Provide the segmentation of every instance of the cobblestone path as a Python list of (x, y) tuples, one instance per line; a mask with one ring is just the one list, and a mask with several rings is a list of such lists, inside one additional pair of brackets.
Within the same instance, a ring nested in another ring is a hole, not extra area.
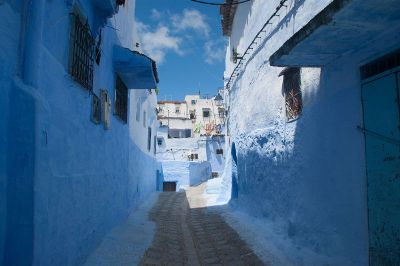
[(157, 230), (152, 245), (145, 253), (141, 260), (141, 265), (227, 265), (231, 266), (240, 265), (264, 265), (254, 253), (246, 246), (245, 242), (241, 240), (239, 236), (223, 219), (218, 213), (210, 211), (203, 207), (197, 207), (202, 205), (196, 199), (189, 205), (185, 192), (176, 193), (172, 192), (165, 192), (160, 194), (158, 201), (150, 212), (150, 219), (156, 222)]

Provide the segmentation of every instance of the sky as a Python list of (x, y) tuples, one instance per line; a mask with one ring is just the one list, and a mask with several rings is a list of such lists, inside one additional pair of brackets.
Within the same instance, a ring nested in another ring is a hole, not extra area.
[(136, 17), (141, 49), (156, 61), (160, 82), (158, 100), (182, 100), (186, 94), (207, 94), (211, 96), (217, 94), (218, 88), (223, 87), (223, 76), (226, 44), (227, 40), (223, 37), (220, 23), (219, 6), (204, 5), (187, 0), (136, 0)]

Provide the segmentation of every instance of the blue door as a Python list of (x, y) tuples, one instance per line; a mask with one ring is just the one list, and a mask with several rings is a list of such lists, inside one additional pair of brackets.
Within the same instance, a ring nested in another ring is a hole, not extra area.
[(368, 197), (369, 241), (369, 257), (370, 265), (400, 265), (400, 120), (399, 115), (400, 111), (399, 102), (399, 97), (400, 77), (398, 72), (390, 71), (386, 75), (382, 74), (378, 77), (373, 77), (364, 81), (362, 87), (362, 93), (364, 113), (364, 131), (365, 137)]

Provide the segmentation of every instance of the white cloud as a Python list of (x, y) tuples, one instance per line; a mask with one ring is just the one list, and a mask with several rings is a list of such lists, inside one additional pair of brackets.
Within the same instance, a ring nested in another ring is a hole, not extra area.
[(158, 20), (161, 19), (162, 15), (162, 12), (161, 12), (156, 9), (152, 9), (151, 12), (150, 18), (154, 20)]
[(209, 64), (213, 64), (216, 62), (220, 62), (224, 60), (225, 59), (226, 49), (226, 42), (222, 39), (220, 39), (215, 41), (211, 40), (205, 42), (204, 47), (205, 62)]
[(182, 40), (181, 38), (170, 35), (170, 30), (166, 26), (160, 25), (153, 31), (146, 25), (140, 22), (137, 22), (137, 27), (141, 41), (142, 48), (144, 52), (157, 62), (158, 64), (162, 64), (164, 62), (166, 53), (173, 51), (180, 55), (184, 55), (180, 47)]
[(182, 31), (190, 29), (194, 30), (201, 33), (205, 36), (208, 37), (210, 31), (210, 27), (206, 21), (206, 20), (205, 16), (198, 11), (193, 9), (184, 9), (182, 13), (183, 14), (176, 14), (172, 16), (172, 24), (177, 31)]

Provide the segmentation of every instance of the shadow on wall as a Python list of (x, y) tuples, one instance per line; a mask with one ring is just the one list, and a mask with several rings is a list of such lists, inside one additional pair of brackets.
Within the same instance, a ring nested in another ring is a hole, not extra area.
[(3, 265), (31, 265), (33, 257), (33, 194), (35, 163), (35, 121), (36, 123), (35, 101), (31, 95), (15, 87), (10, 94), (8, 125), (7, 168), (7, 203), (6, 226), (6, 235), (4, 257)]

